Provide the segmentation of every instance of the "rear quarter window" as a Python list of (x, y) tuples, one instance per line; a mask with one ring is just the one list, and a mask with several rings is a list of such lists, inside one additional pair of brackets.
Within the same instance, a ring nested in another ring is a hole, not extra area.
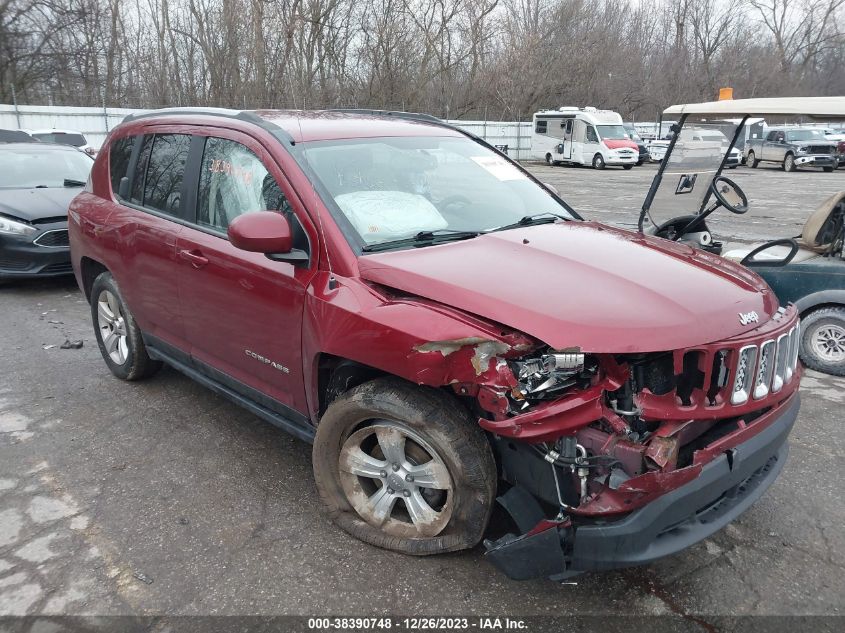
[(124, 137), (116, 140), (110, 144), (109, 151), (109, 165), (111, 184), (113, 193), (117, 198), (121, 179), (127, 175), (128, 168), (134, 144), (134, 137)]

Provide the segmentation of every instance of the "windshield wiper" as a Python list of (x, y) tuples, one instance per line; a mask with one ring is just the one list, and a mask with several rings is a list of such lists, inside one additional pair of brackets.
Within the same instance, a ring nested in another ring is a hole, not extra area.
[(522, 217), (519, 221), (491, 229), (485, 232), (493, 232), (533, 225), (540, 224), (552, 223), (559, 219), (568, 220), (568, 217), (550, 212), (542, 212), (535, 214), (529, 215)]
[(431, 245), (474, 238), (482, 233), (478, 231), (463, 231), (447, 229), (440, 229), (432, 231), (422, 231), (411, 237), (387, 241), (369, 245), (362, 248), (362, 252), (375, 252), (408, 246), (418, 247)]
[(82, 181), (74, 179), (70, 179), (66, 178), (63, 182), (63, 187), (83, 187), (86, 183)]

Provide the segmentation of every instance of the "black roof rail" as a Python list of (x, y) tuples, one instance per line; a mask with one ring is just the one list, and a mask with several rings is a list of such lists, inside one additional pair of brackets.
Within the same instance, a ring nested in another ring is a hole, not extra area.
[(251, 111), (232, 110), (223, 108), (204, 108), (177, 107), (173, 108), (166, 108), (128, 115), (123, 119), (123, 123), (146, 118), (152, 118), (160, 116), (196, 115), (209, 116), (217, 116), (242, 120), (256, 125), (277, 135), (283, 136), (291, 145), (295, 144), (294, 138), (279, 126), (259, 116)]

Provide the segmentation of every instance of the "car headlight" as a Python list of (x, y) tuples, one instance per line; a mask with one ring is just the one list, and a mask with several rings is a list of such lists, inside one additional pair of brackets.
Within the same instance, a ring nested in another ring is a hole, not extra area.
[(796, 149), (797, 153), (801, 154), (805, 154), (807, 152), (807, 148), (802, 146)]
[(36, 233), (37, 229), (32, 226), (22, 222), (16, 221), (6, 217), (0, 216), (0, 234), (29, 235)]

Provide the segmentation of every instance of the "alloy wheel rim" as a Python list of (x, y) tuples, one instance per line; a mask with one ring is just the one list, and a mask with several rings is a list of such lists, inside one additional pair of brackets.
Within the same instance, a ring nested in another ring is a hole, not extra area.
[(819, 327), (812, 335), (811, 342), (814, 352), (826, 361), (837, 363), (845, 361), (845, 327), (834, 324), (827, 324)]
[(357, 430), (348, 437), (341, 448), (338, 460), (340, 482), (349, 502), (361, 518), (371, 525), (390, 535), (402, 538), (434, 537), (445, 528), (451, 517), (453, 506), (453, 482), (444, 461), (430, 445), (415, 432), (401, 424), (385, 420), (376, 420), (370, 425)]
[(98, 296), (97, 303), (98, 326), (103, 344), (111, 360), (119, 365), (124, 364), (129, 356), (128, 344), (125, 320), (121, 310), (119, 301), (113, 293), (104, 289)]

